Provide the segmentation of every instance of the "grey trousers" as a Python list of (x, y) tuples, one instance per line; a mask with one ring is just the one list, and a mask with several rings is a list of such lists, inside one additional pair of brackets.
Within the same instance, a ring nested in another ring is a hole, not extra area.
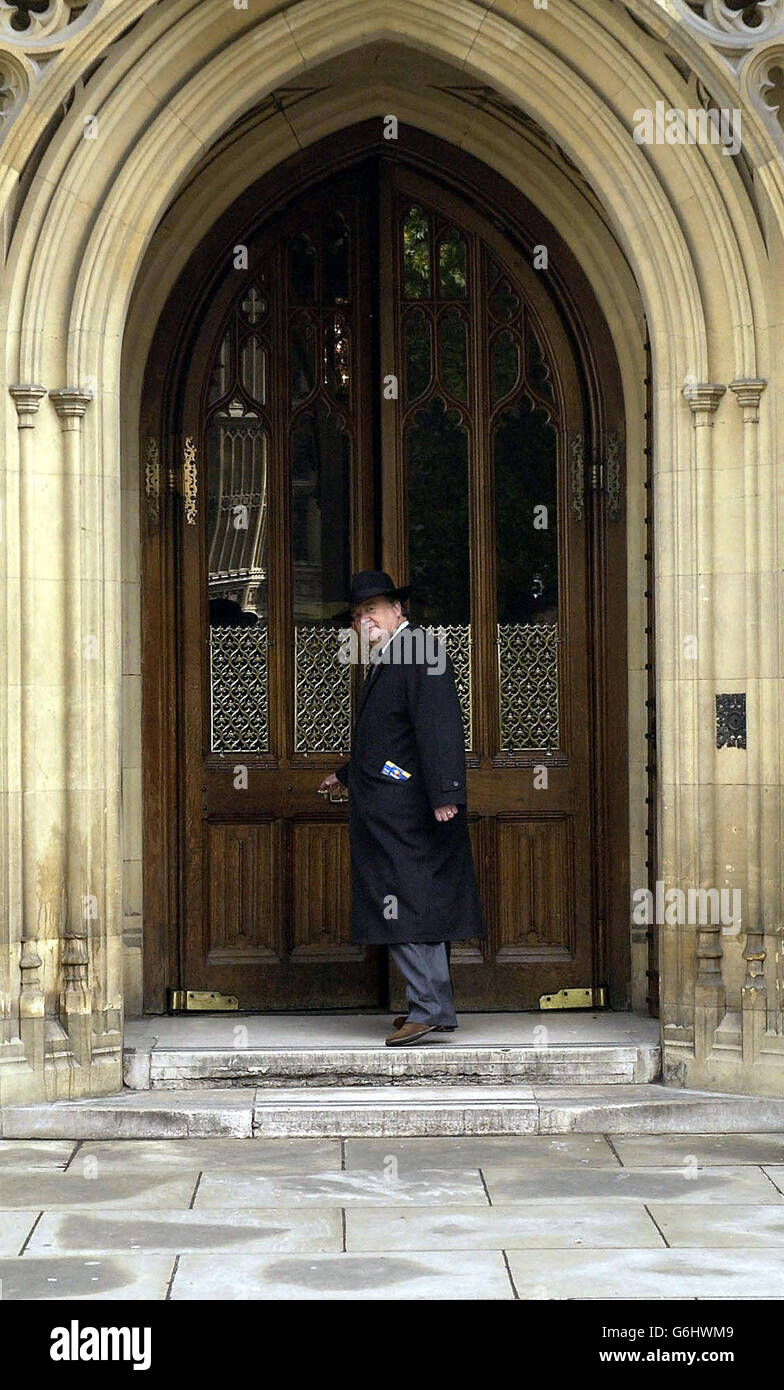
[(406, 943), (390, 944), (389, 948), (395, 962), (406, 980), (406, 991), (409, 1007), (407, 1022), (420, 1022), (451, 1027), (457, 1026), (450, 972), (450, 965), (446, 942), (433, 943)]

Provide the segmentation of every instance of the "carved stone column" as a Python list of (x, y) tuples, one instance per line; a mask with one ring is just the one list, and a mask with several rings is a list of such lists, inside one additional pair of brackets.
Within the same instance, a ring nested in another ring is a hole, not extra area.
[[(691, 383), (682, 390), (692, 412), (694, 429), (692, 521), (698, 547), (694, 559), (695, 603), (694, 615), (697, 644), (696, 678), (697, 688), (693, 706), (697, 725), (694, 735), (695, 769), (696, 870), (699, 883), (679, 886), (713, 889), (717, 882), (716, 863), (715, 734), (713, 718), (705, 697), (706, 685), (712, 684), (715, 673), (714, 642), (712, 425), (714, 416), (727, 387), (713, 383)], [(694, 1004), (694, 1056), (699, 1064), (706, 1060), (712, 1048), (715, 1032), (725, 1013), (726, 994), (722, 971), (721, 922), (696, 924)]]
[(84, 590), (95, 567), (90, 562), (91, 539), (85, 516), (87, 479), (83, 476), (81, 453), (81, 426), (92, 396), (77, 389), (62, 389), (49, 392), (61, 422), (64, 439), (64, 469), (63, 518), (65, 571), (68, 599), (65, 621), (66, 680), (69, 698), (67, 729), (65, 806), (66, 810), (65, 845), (66, 905), (62, 936), (61, 975), (58, 1000), (60, 1017), (79, 1066), (89, 1066), (93, 1006), (89, 925), (93, 919), (94, 886), (90, 882), (90, 856), (91, 813), (84, 793), (91, 784), (88, 744), (92, 734), (98, 681), (90, 680), (90, 665), (101, 667), (100, 635), (90, 631), (85, 619)]
[[(34, 756), (33, 742), (24, 740), (21, 723), (22, 703), (9, 718), (9, 765), (5, 772), (9, 789), (8, 844), (15, 863), (1, 866), (9, 892), (11, 940), (4, 944), (3, 1011), (3, 1046), (0, 1050), (0, 1071), (22, 1065), (33, 1070), (43, 1084), (44, 1060), (45, 999), (36, 918), (25, 914), (23, 907), (24, 861), (31, 853), (24, 826), (23, 793), (31, 772), (30, 763)], [(36, 508), (33, 492), (33, 434), (40, 403), (47, 391), (41, 385), (14, 385), (9, 388), (18, 416), (18, 503), (20, 519), (33, 516)], [(5, 587), (11, 598), (18, 592), (20, 625), (34, 600), (34, 592), (19, 582), (21, 575), (20, 537), (22, 528), (10, 526), (11, 510), (7, 499), (3, 528), (6, 556)], [(9, 687), (17, 675), (22, 685), (24, 672), (15, 667), (15, 661), (22, 653), (6, 632), (5, 659)], [(9, 1088), (0, 1074), (0, 1100)]]
[[(777, 913), (766, 909), (766, 889), (762, 872), (763, 862), (770, 862), (769, 848), (778, 846), (777, 830), (766, 825), (766, 809), (763, 788), (770, 777), (777, 755), (776, 721), (765, 713), (762, 696), (762, 626), (776, 615), (764, 611), (771, 606), (761, 603), (762, 576), (775, 562), (763, 519), (764, 507), (760, 507), (760, 451), (759, 440), (760, 398), (767, 382), (760, 379), (731, 381), (730, 386), (742, 411), (743, 429), (744, 511), (743, 526), (746, 585), (744, 619), (746, 639), (746, 710), (752, 734), (746, 750), (746, 881), (742, 909), (742, 922), (746, 937), (743, 955), (746, 965), (741, 994), (741, 1030), (743, 1063), (753, 1063), (759, 1056), (767, 1024), (768, 995), (765, 977), (765, 925), (774, 925)], [(773, 746), (765, 748), (773, 735)]]
[(45, 388), (21, 385), (9, 388), (18, 413), (18, 460), (8, 451), (5, 538), (7, 632), (0, 634), (8, 729), (8, 827), (0, 843), (10, 848), (7, 882), (11, 940), (3, 945), (0, 985), (11, 1006), (3, 1011), (4, 1042), (0, 1048), (0, 1103), (92, 1095), (118, 1090), (122, 1083), (122, 998), (120, 924), (120, 482), (115, 450), (108, 449), (105, 463), (96, 431), (84, 431), (91, 394), (77, 388), (49, 392), (55, 410), (38, 410)]

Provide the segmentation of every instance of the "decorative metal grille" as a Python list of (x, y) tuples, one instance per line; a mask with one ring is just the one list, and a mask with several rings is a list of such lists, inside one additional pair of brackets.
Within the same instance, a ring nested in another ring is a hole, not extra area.
[(607, 517), (609, 521), (618, 521), (621, 509), (621, 442), (617, 433), (613, 432), (608, 436), (606, 451), (606, 462), (607, 476), (606, 480), (607, 496)]
[(187, 437), (184, 443), (183, 470), (183, 491), (185, 516), (188, 524), (195, 524), (197, 516), (197, 505), (198, 477), (196, 459), (196, 448), (193, 438)]
[(267, 626), (259, 624), (245, 627), (210, 627), (211, 749), (218, 753), (268, 752), (268, 691)]
[(455, 675), (455, 682), (460, 702), (463, 721), (466, 750), (470, 750), (472, 745), (471, 667), (471, 626), (467, 624), (435, 627), (429, 626), (424, 629), (433, 633), (442, 641), (453, 664)]
[(341, 642), (338, 628), (303, 625), (296, 625), (295, 630), (295, 751), (308, 753), (341, 752), (349, 750), (351, 742), (351, 664), (338, 659)]
[[(268, 752), (267, 626), (245, 627), (214, 627), (210, 629), (211, 745), (217, 753)], [(346, 752), (351, 746), (351, 664), (339, 661), (340, 636), (337, 628), (302, 625), (295, 626), (295, 751), (311, 753)], [(454, 666), (456, 683), (463, 719), (466, 749), (471, 748), (471, 651), (470, 626), (429, 628), (444, 643)]]
[(502, 750), (555, 749), (559, 744), (558, 670), (558, 627), (554, 624), (498, 624), (500, 712), (500, 740)]
[(728, 747), (747, 748), (746, 699), (745, 693), (732, 693), (730, 694), (715, 694), (716, 744), (717, 748)]
[(573, 514), (577, 522), (582, 522), (584, 518), (585, 459), (584, 458), (584, 443), (583, 436), (579, 434), (572, 437), (570, 444), (571, 462), (570, 467), (571, 504)]

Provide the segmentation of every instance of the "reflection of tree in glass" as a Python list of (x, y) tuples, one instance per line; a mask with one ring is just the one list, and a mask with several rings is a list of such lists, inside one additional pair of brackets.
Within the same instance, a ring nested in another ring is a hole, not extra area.
[[(555, 430), (542, 409), (536, 409), (524, 394), (515, 404), (502, 412), (493, 434), (495, 479), (498, 622), (517, 623), (552, 620), (558, 601), (557, 508), (557, 459)], [(534, 524), (535, 507), (547, 507), (547, 529), (537, 529)]]
[(406, 372), (405, 379), (405, 398), (407, 403), (424, 394), (430, 384), (432, 367), (430, 338), (431, 324), (423, 309), (417, 307), (408, 313), (404, 326)]
[(518, 343), (510, 332), (504, 331), (494, 339), (491, 349), (491, 398), (493, 405), (512, 392), (517, 384), (520, 373), (520, 356)]
[(467, 246), (455, 228), (451, 228), (446, 237), (441, 243), (439, 250), (439, 292), (441, 297), (447, 299), (464, 299), (467, 293)]
[(465, 319), (457, 308), (450, 308), (440, 316), (438, 327), (440, 352), (441, 376), (444, 388), (462, 402), (467, 399), (467, 324)]
[(408, 472), (409, 574), (416, 593), (411, 605), (414, 621), (452, 624), (468, 623), (470, 618), (469, 522), (467, 434), (455, 409), (447, 410), (441, 397), (435, 397), (417, 412), (406, 436)]
[(406, 215), (403, 226), (404, 298), (421, 298), (429, 295), (430, 265), (430, 232), (429, 217), (420, 207), (413, 205)]

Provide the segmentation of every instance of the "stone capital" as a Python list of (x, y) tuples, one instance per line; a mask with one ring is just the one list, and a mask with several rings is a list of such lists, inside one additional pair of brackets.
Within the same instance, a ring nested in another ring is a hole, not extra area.
[(767, 384), (766, 379), (738, 379), (729, 384), (742, 409), (744, 423), (755, 423), (759, 421), (759, 408), (761, 395)]
[(34, 418), (38, 411), (41, 399), (47, 394), (45, 387), (38, 385), (10, 385), (9, 391), (14, 401), (18, 416), (18, 427), (33, 429), (35, 422)]
[(48, 391), (49, 395), (54, 404), (58, 414), (64, 424), (64, 428), (69, 429), (79, 428), (88, 406), (93, 397), (92, 393), (84, 391), (79, 388), (61, 388)]
[(683, 387), (683, 395), (692, 410), (695, 426), (704, 425), (713, 425), (712, 417), (727, 389), (725, 385), (714, 383), (700, 383), (692, 382)]

